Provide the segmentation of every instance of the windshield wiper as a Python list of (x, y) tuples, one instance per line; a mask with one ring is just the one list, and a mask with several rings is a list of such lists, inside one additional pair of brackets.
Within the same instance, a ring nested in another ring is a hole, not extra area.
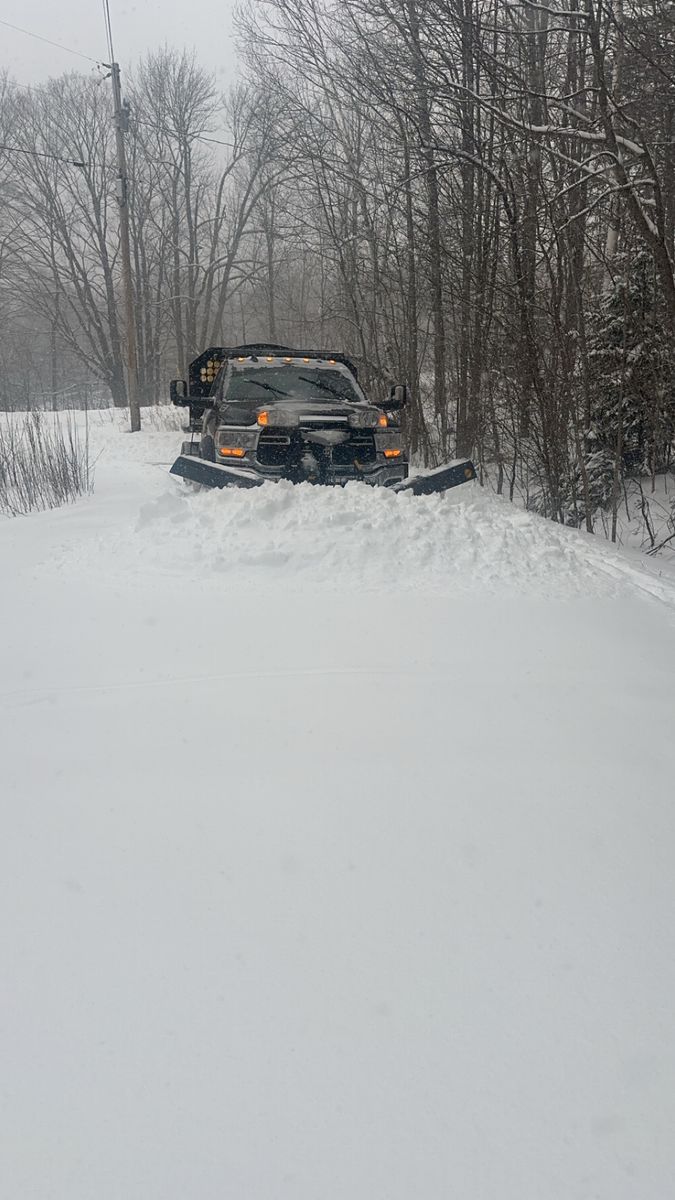
[(356, 401), (334, 388), (328, 383), (300, 375), (297, 378), (320, 389), (328, 392), (340, 400), (352, 403)]
[(289, 393), (268, 383), (256, 380), (247, 379), (245, 383), (250, 384), (272, 392), (281, 396), (288, 396)]

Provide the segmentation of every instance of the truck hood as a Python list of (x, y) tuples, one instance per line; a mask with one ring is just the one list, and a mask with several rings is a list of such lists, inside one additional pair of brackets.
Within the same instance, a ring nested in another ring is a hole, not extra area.
[(269, 413), (269, 425), (288, 427), (320, 425), (348, 425), (358, 428), (377, 426), (381, 411), (374, 406), (361, 404), (306, 400), (289, 398), (284, 400), (270, 398), (270, 402), (263, 402), (256, 407), (256, 416), (263, 411)]

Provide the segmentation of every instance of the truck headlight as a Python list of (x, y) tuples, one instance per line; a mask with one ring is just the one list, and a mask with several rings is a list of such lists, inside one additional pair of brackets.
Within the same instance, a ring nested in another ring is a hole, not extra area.
[(226, 456), (239, 457), (256, 447), (258, 434), (236, 428), (222, 427), (216, 430), (216, 444), (219, 455), (225, 449), (236, 452)]
[(379, 415), (376, 411), (369, 409), (355, 409), (350, 412), (350, 425), (354, 428), (366, 428), (373, 429), (378, 427), (379, 421)]

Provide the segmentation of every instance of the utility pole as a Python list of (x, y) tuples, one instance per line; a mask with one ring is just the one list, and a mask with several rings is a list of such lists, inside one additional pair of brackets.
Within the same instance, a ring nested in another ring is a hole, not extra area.
[(124, 296), (127, 354), (127, 384), (131, 432), (140, 431), (141, 425), (138, 385), (136, 332), (130, 248), (128, 190), (127, 168), (124, 135), (128, 130), (128, 108), (122, 104), (119, 63), (113, 61), (110, 65), (113, 94), (118, 173), (117, 184), (117, 194), (120, 216), (120, 243)]

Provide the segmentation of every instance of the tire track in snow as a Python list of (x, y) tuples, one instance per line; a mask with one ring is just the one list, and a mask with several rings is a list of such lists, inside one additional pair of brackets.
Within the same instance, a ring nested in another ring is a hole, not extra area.
[(244, 670), (180, 676), (174, 675), (145, 680), (120, 680), (88, 684), (43, 686), (39, 688), (18, 689), (0, 693), (0, 704), (16, 706), (16, 702), (24, 701), (22, 707), (50, 702), (53, 697), (74, 694), (103, 693), (117, 691), (198, 685), (228, 681), (285, 679), (290, 678), (308, 678), (362, 676), (370, 678), (374, 675), (384, 677), (434, 675), (418, 668), (369, 666), (355, 667), (296, 668), (259, 670)]

